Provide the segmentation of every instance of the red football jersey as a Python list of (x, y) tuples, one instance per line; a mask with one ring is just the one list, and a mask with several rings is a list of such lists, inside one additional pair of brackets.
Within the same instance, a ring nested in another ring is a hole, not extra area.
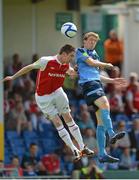
[[(66, 72), (69, 68), (69, 64), (61, 64), (56, 58), (56, 56), (51, 57), (53, 58), (46, 59), (47, 63), (45, 68), (42, 71), (41, 69), (38, 71), (36, 85), (36, 91), (39, 96), (44, 96), (42, 95), (50, 94), (59, 88), (63, 86), (64, 81), (66, 73)], [(44, 58), (43, 60), (45, 60)]]

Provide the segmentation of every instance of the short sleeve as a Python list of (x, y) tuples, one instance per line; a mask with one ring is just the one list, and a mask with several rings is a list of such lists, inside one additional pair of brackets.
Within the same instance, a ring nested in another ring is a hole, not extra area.
[(77, 64), (79, 60), (82, 61), (86, 61), (89, 57), (90, 56), (86, 53), (88, 52), (86, 52), (82, 49), (77, 49), (76, 52), (76, 60)]
[(42, 57), (37, 61), (33, 63), (35, 69), (40, 69), (42, 72), (44, 70), (47, 64), (51, 59), (52, 58), (45, 56), (47, 57)]

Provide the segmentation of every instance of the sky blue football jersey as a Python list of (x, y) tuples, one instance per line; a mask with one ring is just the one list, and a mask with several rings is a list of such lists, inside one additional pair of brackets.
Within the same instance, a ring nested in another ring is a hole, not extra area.
[(98, 67), (94, 67), (87, 64), (85, 61), (90, 57), (95, 60), (100, 60), (100, 58), (96, 52), (95, 50), (88, 50), (84, 48), (78, 48), (77, 50), (76, 48), (76, 53), (75, 57), (76, 59), (76, 63), (78, 66), (79, 80), (79, 84), (81, 84), (89, 81), (96, 80), (100, 80), (100, 74), (99, 69)]

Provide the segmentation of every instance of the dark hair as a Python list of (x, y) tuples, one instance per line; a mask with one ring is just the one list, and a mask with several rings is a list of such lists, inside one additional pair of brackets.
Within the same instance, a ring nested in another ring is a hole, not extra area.
[(31, 142), (30, 147), (34, 146), (37, 146), (37, 144), (35, 143), (32, 143)]
[(19, 161), (19, 159), (18, 155), (14, 155), (10, 158), (13, 160), (14, 159), (18, 159)]
[(68, 44), (65, 45), (60, 49), (59, 54), (62, 54), (64, 52), (68, 54), (74, 51), (75, 51), (75, 49), (72, 45)]

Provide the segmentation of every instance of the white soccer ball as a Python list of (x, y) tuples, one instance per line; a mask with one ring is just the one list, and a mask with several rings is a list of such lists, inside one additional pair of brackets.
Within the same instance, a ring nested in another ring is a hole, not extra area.
[(66, 22), (68, 23), (64, 23), (61, 28), (61, 33), (67, 37), (72, 38), (76, 35), (77, 31), (77, 29), (76, 25), (70, 22)]

